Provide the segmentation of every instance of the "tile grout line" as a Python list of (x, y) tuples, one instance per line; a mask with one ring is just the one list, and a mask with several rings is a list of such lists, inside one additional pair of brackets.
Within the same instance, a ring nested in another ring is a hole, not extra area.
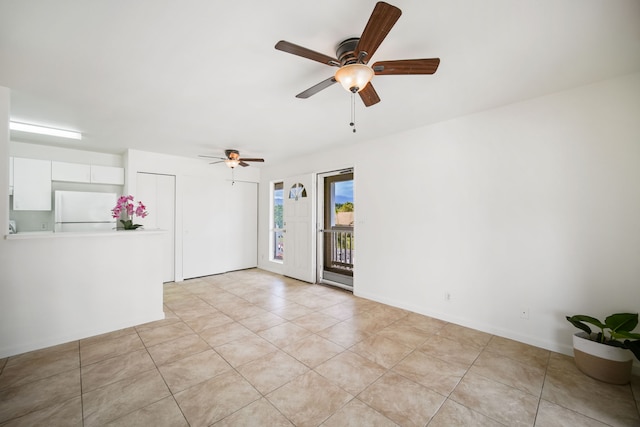
[(551, 353), (549, 353), (547, 359), (547, 361), (545, 367), (545, 371), (541, 389), (536, 408), (536, 412), (534, 417), (534, 421), (533, 425), (535, 426), (535, 425), (537, 421), (540, 410), (541, 402), (542, 404), (544, 388), (548, 374), (549, 366), (551, 358)]
[(78, 366), (80, 385), (80, 394), (81, 412), (81, 416), (82, 426), (84, 427), (85, 423), (85, 406), (84, 402), (83, 381), (82, 371), (83, 367), (82, 361), (81, 344), (81, 340), (77, 340), (78, 352)]

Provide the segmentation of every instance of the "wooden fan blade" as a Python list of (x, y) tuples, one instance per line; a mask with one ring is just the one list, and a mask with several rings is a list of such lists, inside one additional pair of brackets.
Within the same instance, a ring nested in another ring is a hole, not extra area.
[(238, 159), (242, 162), (264, 162), (264, 159), (260, 158), (240, 158), (242, 159)]
[(364, 89), (358, 92), (362, 100), (366, 107), (368, 107), (380, 102), (380, 99), (372, 84), (370, 82)]
[(337, 82), (333, 76), (323, 81), (296, 95), (296, 98), (300, 98), (305, 99), (323, 90)]
[(331, 66), (341, 66), (338, 60), (327, 55), (322, 54), (295, 44), (282, 40), (275, 45), (275, 48), (278, 50), (309, 59)]
[(249, 164), (242, 161), (240, 161), (239, 164), (240, 166), (245, 167), (250, 166)]
[(402, 75), (425, 74), (434, 74), (438, 68), (440, 62), (440, 58), (432, 58), (430, 59), (415, 59), (403, 60), (381, 61), (374, 63), (372, 67), (376, 75)]
[(376, 51), (381, 43), (398, 20), (402, 13), (400, 9), (385, 2), (378, 2), (375, 7), (370, 18), (363, 31), (355, 51), (358, 56), (363, 52), (367, 54), (362, 58), (362, 62), (366, 64)]

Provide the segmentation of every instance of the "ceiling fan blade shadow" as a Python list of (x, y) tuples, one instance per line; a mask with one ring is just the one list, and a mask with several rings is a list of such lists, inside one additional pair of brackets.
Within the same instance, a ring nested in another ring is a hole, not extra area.
[(367, 55), (362, 58), (362, 62), (366, 64), (376, 51), (389, 32), (398, 20), (402, 13), (400, 9), (385, 2), (378, 2), (375, 7), (363, 31), (355, 51), (357, 56), (364, 51)]
[(224, 161), (225, 160), (221, 160), (219, 161), (208, 163), (210, 164), (214, 164), (223, 163)]
[(380, 99), (372, 84), (370, 82), (364, 89), (358, 92), (365, 106), (369, 107), (380, 102)]
[(337, 82), (333, 76), (319, 83), (296, 95), (296, 98), (306, 99), (315, 94), (323, 90)]
[(198, 157), (207, 158), (216, 159), (225, 160), (225, 158), (217, 156), (200, 155), (198, 155)]
[(434, 74), (437, 70), (440, 63), (440, 58), (432, 58), (430, 59), (414, 59), (402, 60), (380, 61), (374, 63), (372, 67), (374, 71), (375, 75), (406, 75), (429, 74)]
[(322, 63), (326, 65), (333, 66), (341, 66), (338, 60), (329, 56), (289, 42), (282, 40), (275, 45), (275, 49), (305, 58)]

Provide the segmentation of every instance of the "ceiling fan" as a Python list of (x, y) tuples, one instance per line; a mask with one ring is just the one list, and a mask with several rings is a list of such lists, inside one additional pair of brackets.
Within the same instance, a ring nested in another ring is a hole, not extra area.
[(199, 155), (199, 157), (215, 159), (219, 160), (209, 164), (215, 164), (224, 162), (228, 167), (233, 169), (239, 165), (243, 167), (251, 166), (247, 162), (264, 162), (264, 159), (260, 158), (241, 158), (238, 150), (232, 149), (225, 149), (225, 157), (220, 157), (204, 155)]
[(335, 75), (319, 83), (300, 93), (295, 97), (305, 99), (338, 82), (348, 91), (359, 94), (364, 104), (368, 107), (380, 102), (380, 98), (370, 82), (374, 75), (401, 75), (432, 74), (436, 72), (440, 62), (440, 58), (395, 60), (375, 62), (371, 68), (367, 64), (398, 19), (402, 13), (400, 9), (385, 2), (378, 2), (375, 7), (360, 37), (347, 39), (339, 43), (336, 52), (337, 59), (292, 43), (282, 40), (275, 45), (276, 49), (322, 63), (330, 66), (339, 67)]

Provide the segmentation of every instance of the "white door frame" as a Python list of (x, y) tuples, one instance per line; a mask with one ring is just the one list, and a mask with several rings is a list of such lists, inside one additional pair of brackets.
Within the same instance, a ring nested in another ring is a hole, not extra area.
[[(136, 172), (136, 185), (137, 199), (146, 203), (150, 214), (147, 218), (140, 218), (136, 221), (147, 227), (161, 229), (167, 231), (164, 240), (164, 246), (165, 253), (169, 259), (167, 259), (164, 266), (163, 279), (164, 283), (176, 281), (178, 268), (177, 258), (176, 209), (177, 180), (176, 175), (144, 172)], [(169, 187), (159, 188), (160, 180), (162, 180), (164, 185), (170, 185), (170, 192), (165, 191)], [(141, 184), (141, 180), (147, 180), (147, 185)], [(150, 194), (145, 194), (145, 191), (150, 191)], [(151, 185), (148, 180), (154, 181)]]

